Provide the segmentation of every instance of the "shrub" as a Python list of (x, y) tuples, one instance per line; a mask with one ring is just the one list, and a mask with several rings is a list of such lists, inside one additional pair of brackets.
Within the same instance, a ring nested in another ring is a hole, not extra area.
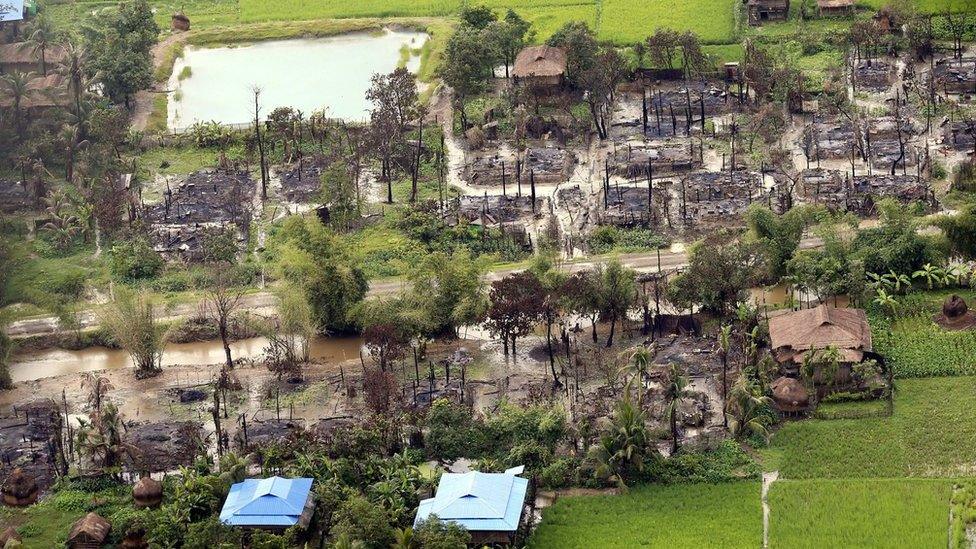
[(394, 540), (394, 532), (390, 524), (389, 516), (382, 506), (374, 504), (362, 496), (357, 495), (344, 502), (336, 511), (334, 515), (334, 525), (331, 532), (335, 538), (344, 537), (350, 540), (361, 541), (367, 549), (385, 549), (391, 546)]
[(651, 230), (643, 229), (623, 229), (613, 226), (599, 226), (591, 233), (588, 239), (588, 244), (592, 252), (596, 254), (603, 254), (615, 251), (633, 251), (657, 249), (667, 245), (667, 239)]
[(565, 457), (556, 459), (541, 469), (539, 477), (541, 486), (551, 489), (556, 489), (568, 487), (573, 483), (578, 465), (576, 461), (570, 458)]
[(134, 238), (115, 242), (109, 254), (109, 263), (110, 271), (117, 280), (130, 281), (155, 278), (163, 268), (164, 262), (161, 256), (153, 250), (147, 239), (143, 238)]

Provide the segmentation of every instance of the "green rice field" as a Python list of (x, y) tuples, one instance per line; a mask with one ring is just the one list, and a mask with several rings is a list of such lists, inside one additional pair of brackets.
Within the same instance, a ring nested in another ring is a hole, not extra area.
[(772, 484), (768, 495), (770, 510), (769, 547), (777, 549), (870, 548), (895, 548), (918, 549), (947, 547), (948, 517), (951, 482), (947, 480), (923, 479), (862, 480), (795, 480), (779, 481)]
[(736, 482), (725, 484), (684, 484), (663, 486), (653, 485), (634, 488), (623, 495), (564, 497), (543, 512), (543, 521), (528, 542), (528, 547), (533, 549), (554, 548), (631, 548), (635, 547), (669, 549), (711, 547), (754, 549), (761, 546), (762, 526), (759, 482)]
[(923, 477), (947, 477), (972, 475), (976, 461), (976, 417), (973, 413), (973, 404), (976, 400), (976, 377), (953, 377), (949, 378), (906, 379), (897, 381), (894, 413), (892, 417), (843, 420), (810, 420), (788, 423), (773, 437), (772, 452), (781, 452), (779, 469), (785, 478), (799, 479), (822, 478)]

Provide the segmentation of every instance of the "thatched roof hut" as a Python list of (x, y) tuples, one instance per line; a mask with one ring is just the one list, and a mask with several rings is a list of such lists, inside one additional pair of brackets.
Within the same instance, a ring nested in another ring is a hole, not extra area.
[(942, 307), (942, 312), (934, 317), (933, 320), (942, 327), (948, 330), (964, 330), (976, 327), (976, 314), (970, 311), (966, 302), (961, 296), (954, 294), (946, 299)]
[(772, 398), (777, 408), (782, 412), (799, 412), (805, 410), (809, 404), (809, 395), (805, 386), (797, 378), (783, 377), (779, 377), (771, 383)]
[(782, 364), (791, 362), (799, 365), (810, 351), (816, 351), (834, 347), (840, 351), (842, 363), (856, 363), (862, 361), (864, 351), (873, 351), (870, 327), (864, 310), (851, 308), (833, 308), (824, 304), (814, 308), (784, 314), (770, 319), (769, 330), (771, 344), (776, 360)]
[(182, 12), (177, 12), (172, 15), (171, 20), (171, 29), (175, 31), (186, 31), (190, 30), (190, 19)]
[(111, 529), (111, 524), (105, 519), (95, 513), (89, 513), (74, 523), (69, 533), (67, 541), (67, 546), (71, 549), (95, 549), (103, 546)]
[(17, 507), (27, 506), (36, 502), (39, 490), (36, 479), (19, 468), (17, 468), (8, 476), (2, 488), (3, 501), (5, 505)]
[(530, 84), (539, 85), (557, 85), (561, 83), (567, 68), (567, 52), (561, 48), (544, 45), (526, 47), (520, 51), (516, 57), (512, 74), (514, 78), (524, 80)]
[(147, 476), (140, 479), (133, 488), (132, 494), (135, 505), (139, 508), (149, 508), (158, 506), (161, 503), (163, 495), (163, 487), (162, 483)]
[(11, 541), (20, 542), (22, 541), (22, 539), (18, 532), (12, 526), (7, 528), (2, 532), (0, 532), (0, 548), (5, 547), (7, 543)]

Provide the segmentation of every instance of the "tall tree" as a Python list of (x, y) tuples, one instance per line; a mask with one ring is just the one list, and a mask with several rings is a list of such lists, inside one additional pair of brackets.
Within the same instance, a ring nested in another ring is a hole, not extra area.
[(118, 10), (102, 18), (100, 26), (86, 27), (86, 48), (91, 54), (87, 64), (88, 74), (101, 84), (103, 92), (115, 103), (124, 103), (128, 108), (132, 96), (139, 90), (149, 87), (152, 82), (152, 48), (155, 44), (160, 30), (153, 17), (152, 9), (147, 0), (134, 0), (121, 2)]
[(492, 283), (489, 298), (490, 304), (487, 311), (485, 325), (493, 335), (500, 336), (503, 342), (504, 352), (508, 356), (510, 344), (512, 353), (516, 355), (516, 342), (518, 338), (529, 334), (540, 319), (543, 309), (545, 291), (539, 279), (529, 271), (511, 274), (500, 280)]
[(671, 451), (671, 455), (675, 455), (680, 447), (679, 420), (679, 409), (682, 402), (688, 395), (688, 380), (684, 372), (680, 366), (674, 363), (669, 363), (667, 371), (667, 377), (664, 394), (666, 405), (665, 411), (669, 424), (672, 442)]
[(381, 164), (381, 178), (387, 185), (387, 203), (393, 203), (392, 184), (394, 159), (406, 150), (406, 136), (408, 125), (418, 114), (418, 96), (416, 78), (405, 68), (401, 67), (386, 75), (377, 74), (373, 76), (370, 88), (365, 95), (372, 106), (370, 117), (370, 130)]
[(618, 260), (613, 260), (601, 269), (602, 291), (601, 315), (610, 321), (610, 330), (606, 345), (607, 349), (612, 346), (617, 322), (626, 318), (627, 312), (634, 304), (637, 292), (636, 273), (631, 269), (624, 267)]

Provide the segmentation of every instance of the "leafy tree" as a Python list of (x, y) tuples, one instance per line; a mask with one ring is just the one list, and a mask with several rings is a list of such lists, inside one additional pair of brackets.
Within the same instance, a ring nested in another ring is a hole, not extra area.
[(750, 232), (750, 237), (759, 243), (766, 258), (765, 265), (768, 271), (767, 280), (779, 280), (786, 272), (786, 263), (797, 251), (804, 231), (817, 217), (822, 211), (821, 207), (804, 205), (793, 208), (781, 215), (777, 215), (763, 205), (754, 204), (747, 210), (746, 217)]
[(387, 183), (387, 202), (392, 204), (393, 159), (406, 148), (405, 140), (408, 123), (418, 116), (418, 94), (416, 80), (413, 74), (401, 67), (386, 75), (377, 74), (372, 77), (371, 86), (366, 95), (373, 107), (370, 113), (370, 134), (381, 163), (381, 180)]
[(976, 259), (976, 205), (969, 205), (952, 215), (942, 216), (936, 221), (936, 225), (941, 228), (949, 244), (950, 251), (952, 255), (968, 260)]
[(151, 7), (147, 0), (133, 0), (120, 3), (118, 12), (110, 12), (100, 27), (86, 29), (86, 48), (90, 53), (87, 68), (88, 74), (100, 82), (104, 93), (115, 103), (124, 103), (128, 108), (132, 96), (139, 90), (149, 87), (152, 82), (152, 49), (160, 30), (154, 20)]
[(862, 261), (865, 271), (879, 273), (891, 271), (899, 273), (910, 273), (920, 269), (926, 263), (942, 263), (943, 256), (933, 237), (927, 236), (919, 233), (919, 224), (915, 217), (917, 210), (914, 206), (903, 205), (892, 199), (885, 199), (878, 202), (881, 223), (879, 227), (859, 230), (852, 244), (854, 253)]
[(597, 342), (597, 322), (602, 306), (602, 272), (597, 268), (591, 270), (581, 271), (573, 274), (566, 283), (567, 295), (571, 310), (575, 314), (589, 319), (591, 323), (591, 332), (593, 344)]
[(321, 192), (323, 204), (328, 205), (329, 222), (332, 227), (341, 231), (350, 231), (360, 209), (355, 180), (344, 160), (331, 163), (321, 176)]
[(733, 311), (746, 298), (745, 291), (752, 286), (763, 263), (761, 255), (754, 245), (736, 242), (726, 244), (703, 242), (693, 244), (690, 251), (688, 268), (672, 280), (668, 289), (669, 301), (683, 309), (690, 309), (697, 304), (704, 310), (724, 316)]
[(485, 90), (492, 75), (494, 63), (498, 56), (487, 30), (483, 30), (463, 23), (455, 31), (449, 39), (445, 49), (443, 61), (439, 69), (439, 74), (445, 84), (453, 90), (455, 111), (461, 115), (461, 128), (464, 132), (468, 127), (464, 106), (467, 100)]
[(583, 75), (592, 69), (596, 63), (600, 48), (594, 32), (585, 22), (572, 21), (566, 23), (547, 40), (547, 45), (560, 47), (566, 50), (567, 58), (567, 79), (574, 85), (579, 86)]
[(509, 78), (509, 67), (514, 64), (515, 59), (520, 50), (524, 48), (534, 37), (534, 32), (530, 32), (531, 25), (512, 9), (508, 9), (503, 20), (491, 22), (488, 27), (488, 31), (498, 48), (505, 67), (505, 77)]
[(490, 24), (496, 21), (497, 19), (492, 9), (484, 5), (477, 5), (475, 6), (467, 6), (463, 7), (460, 13), (460, 18), (462, 23), (476, 29), (485, 29)]
[(361, 541), (366, 549), (387, 549), (395, 540), (394, 530), (391, 526), (389, 517), (386, 511), (382, 506), (376, 505), (361, 495), (356, 495), (343, 502), (335, 512), (332, 533), (334, 539), (343, 538)]
[(480, 321), (487, 306), (482, 277), (484, 267), (465, 250), (459, 250), (450, 255), (440, 252), (429, 254), (409, 273), (408, 277), (412, 284), (411, 297), (418, 303), (422, 303), (430, 320), (428, 335), (458, 335), (458, 329), (462, 326), (475, 324)]
[(545, 293), (541, 283), (533, 273), (526, 271), (511, 274), (500, 280), (493, 283), (489, 295), (490, 304), (487, 311), (485, 325), (492, 334), (502, 337), (505, 355), (508, 355), (510, 342), (512, 354), (516, 353), (516, 339), (530, 333), (540, 318), (543, 310)]
[(465, 528), (454, 522), (442, 521), (436, 515), (432, 515), (413, 530), (413, 536), (420, 549), (464, 549), (471, 541), (471, 536)]
[(606, 344), (608, 348), (612, 346), (617, 321), (626, 318), (627, 311), (633, 306), (637, 294), (636, 274), (633, 270), (625, 267), (618, 260), (613, 260), (600, 269), (602, 286), (601, 299), (601, 315), (610, 320), (610, 330)]

